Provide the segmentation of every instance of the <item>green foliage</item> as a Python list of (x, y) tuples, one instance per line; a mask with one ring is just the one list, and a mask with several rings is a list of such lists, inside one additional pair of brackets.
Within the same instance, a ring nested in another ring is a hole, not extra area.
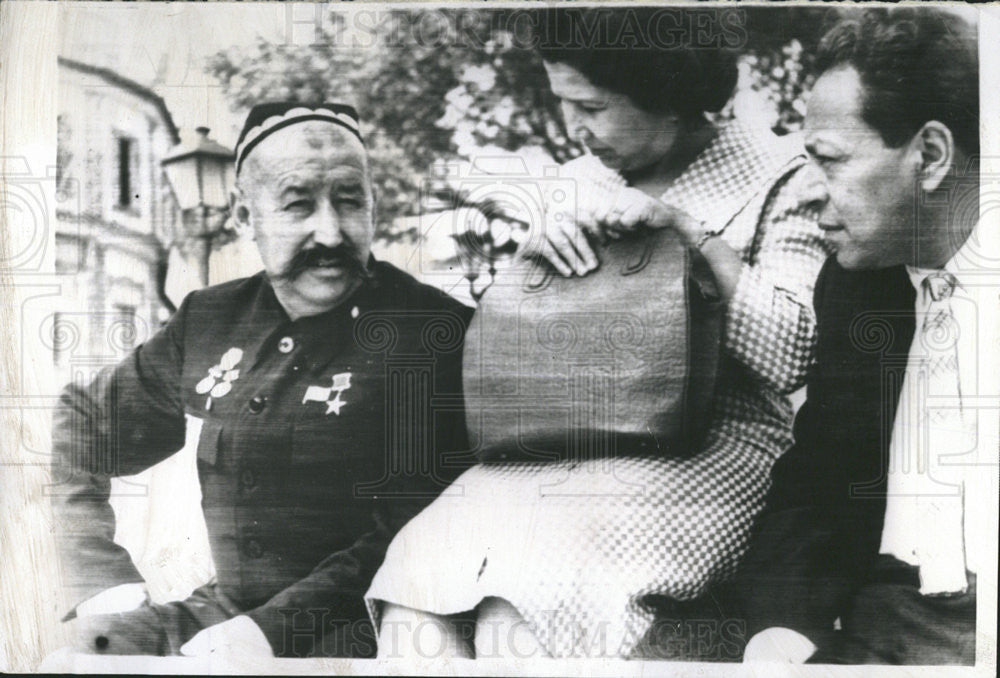
[(813, 56), (825, 25), (834, 15), (831, 9), (788, 5), (780, 7), (758, 7), (750, 9), (747, 14), (748, 46), (742, 60), (748, 70), (747, 86), (754, 90), (764, 92), (778, 114), (773, 129), (778, 135), (800, 130), (805, 109), (805, 99), (814, 79), (811, 73)]

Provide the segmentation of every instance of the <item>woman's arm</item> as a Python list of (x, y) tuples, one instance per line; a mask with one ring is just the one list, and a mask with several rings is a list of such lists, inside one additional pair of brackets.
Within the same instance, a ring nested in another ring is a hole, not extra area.
[[(617, 199), (604, 205), (593, 214), (584, 215), (587, 223), (566, 221), (574, 236), (565, 235), (567, 241), (586, 243), (584, 231), (599, 231), (613, 238), (639, 227), (675, 228), (692, 248), (698, 248), (712, 269), (721, 297), (727, 304), (725, 349), (754, 374), (782, 393), (790, 393), (802, 385), (811, 360), (815, 334), (815, 320), (811, 302), (813, 285), (828, 252), (814, 214), (800, 204), (795, 185), (796, 170), (787, 174), (765, 205), (750, 253), (745, 259), (720, 237), (705, 237), (706, 225), (687, 213), (664, 203), (635, 188), (622, 188), (617, 195)], [(579, 261), (583, 276), (597, 263)], [(563, 249), (578, 253), (583, 247), (564, 244)], [(562, 261), (558, 269), (566, 276), (569, 270)], [(541, 253), (551, 260), (558, 259), (549, 251)]]
[(752, 247), (744, 258), (722, 238), (706, 235), (704, 226), (688, 215), (673, 216), (674, 225), (690, 246), (698, 248), (712, 269), (722, 298), (727, 304), (725, 349), (754, 374), (782, 393), (790, 393), (802, 385), (811, 360), (815, 336), (815, 318), (811, 301), (816, 277), (829, 253), (814, 214), (800, 203), (795, 186), (796, 170), (786, 175), (765, 204)]
[(754, 374), (782, 393), (790, 393), (802, 385), (811, 360), (815, 334), (815, 320), (812, 304), (813, 285), (828, 252), (814, 214), (800, 204), (794, 180), (800, 170), (794, 170), (783, 177), (764, 207), (749, 254), (744, 258), (722, 238), (707, 236), (705, 224), (686, 212), (666, 204), (633, 188), (622, 189), (617, 201), (596, 217), (598, 222), (610, 235), (631, 230), (642, 224), (655, 228), (675, 228), (691, 248), (698, 248), (711, 268), (721, 297), (727, 304), (725, 349)]
[[(749, 255), (740, 265), (738, 278), (727, 308), (725, 349), (757, 376), (771, 384), (779, 393), (789, 393), (802, 386), (813, 355), (816, 327), (812, 298), (816, 278), (830, 251), (816, 222), (816, 214), (802, 205), (795, 189), (798, 170), (786, 176), (765, 205)], [(702, 249), (705, 255), (726, 245), (718, 238), (711, 238)]]

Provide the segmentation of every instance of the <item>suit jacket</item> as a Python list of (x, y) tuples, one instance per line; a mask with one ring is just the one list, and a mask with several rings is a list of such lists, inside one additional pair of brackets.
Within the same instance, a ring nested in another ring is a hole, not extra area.
[(814, 364), (807, 381), (807, 400), (795, 419), (795, 445), (775, 463), (767, 506), (755, 528), (750, 549), (736, 580), (735, 593), (747, 622), (747, 638), (768, 627), (779, 626), (797, 629), (820, 647), (855, 590), (872, 573), (880, 545), (885, 510), (889, 446), (895, 413), (915, 326), (915, 292), (903, 266), (869, 271), (846, 272), (831, 256), (820, 273), (814, 293), (818, 338)]
[[(113, 541), (116, 520), (108, 501), (111, 477), (138, 473), (183, 449), (196, 448), (202, 503), (219, 589), (260, 626), (278, 654), (294, 649), (305, 625), (318, 643), (338, 624), (368, 621), (362, 598), (395, 532), (464, 469), (444, 458), (466, 449), (461, 392), (462, 338), (472, 310), (381, 261), (374, 266), (374, 277), (338, 307), (320, 315), (290, 320), (263, 274), (193, 292), (159, 333), (88, 385), (70, 384), (54, 417), (53, 499), (68, 584), (79, 601), (118, 584), (142, 581), (128, 553)], [(331, 654), (353, 653), (350, 648), (330, 647)]]

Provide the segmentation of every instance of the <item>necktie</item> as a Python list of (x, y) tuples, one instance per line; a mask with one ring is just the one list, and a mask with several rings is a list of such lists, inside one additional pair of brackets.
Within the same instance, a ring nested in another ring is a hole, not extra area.
[(926, 397), (922, 410), (916, 471), (919, 475), (921, 489), (915, 498), (920, 527), (916, 554), (920, 568), (921, 592), (927, 595), (958, 594), (967, 589), (963, 524), (964, 490), (961, 477), (961, 467), (955, 465), (955, 455), (965, 453), (972, 442), (968, 419), (962, 412), (957, 343), (960, 331), (951, 306), (951, 298), (958, 280), (947, 272), (936, 272), (924, 278), (923, 285), (930, 299), (920, 332), (920, 340), (924, 349)]

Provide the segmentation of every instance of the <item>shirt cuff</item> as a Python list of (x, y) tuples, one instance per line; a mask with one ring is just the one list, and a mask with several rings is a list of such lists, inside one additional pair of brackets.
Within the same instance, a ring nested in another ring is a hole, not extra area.
[(817, 647), (808, 637), (797, 631), (783, 627), (770, 627), (754, 635), (747, 644), (744, 654), (744, 662), (759, 662), (763, 661), (802, 664), (815, 653)]
[(116, 586), (101, 592), (76, 606), (75, 611), (77, 617), (129, 612), (142, 606), (148, 599), (148, 595), (144, 585), (140, 583), (129, 583)]

